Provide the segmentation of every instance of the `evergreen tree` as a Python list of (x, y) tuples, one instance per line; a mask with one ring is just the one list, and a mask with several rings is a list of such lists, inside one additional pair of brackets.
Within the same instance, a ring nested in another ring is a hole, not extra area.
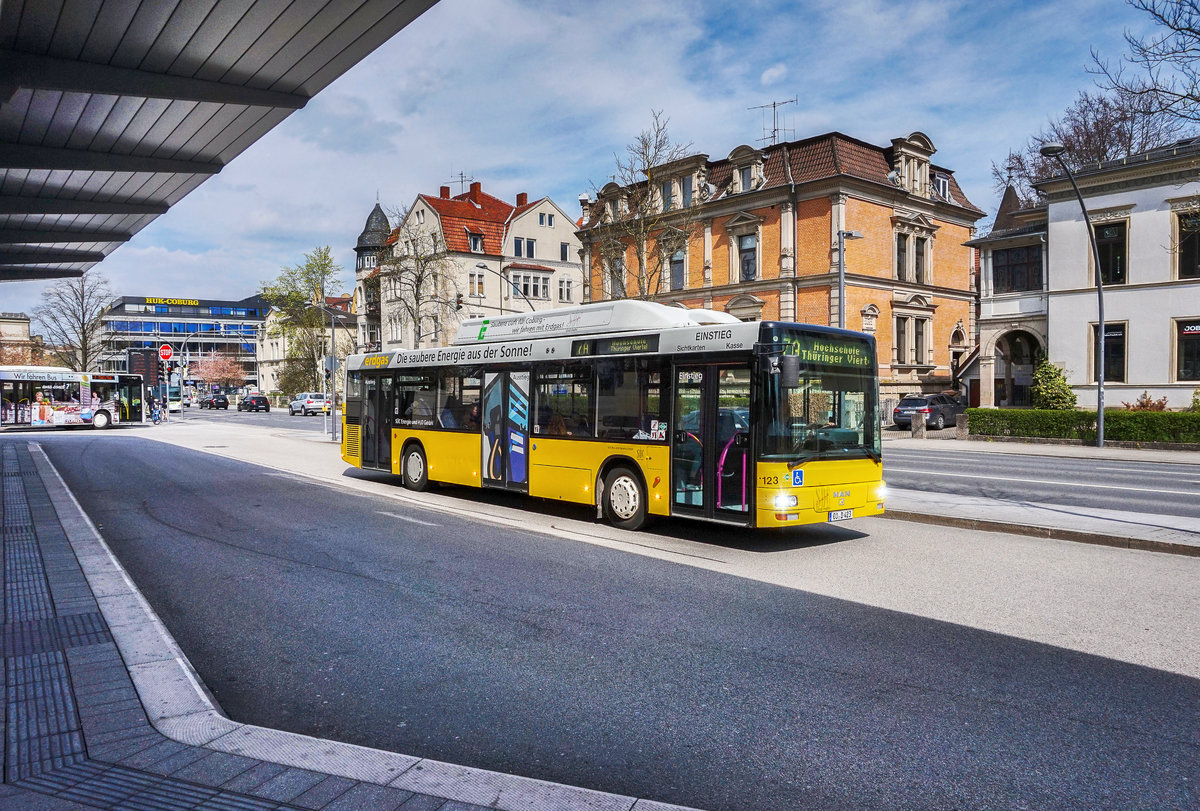
[(1076, 407), (1077, 399), (1076, 395), (1067, 382), (1063, 371), (1049, 362), (1047, 358), (1041, 358), (1034, 371), (1031, 392), (1032, 406), (1037, 409), (1070, 410)]

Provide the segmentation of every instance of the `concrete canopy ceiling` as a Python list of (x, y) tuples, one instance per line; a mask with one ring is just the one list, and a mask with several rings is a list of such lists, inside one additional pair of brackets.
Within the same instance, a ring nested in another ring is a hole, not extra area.
[(438, 0), (0, 0), (0, 281), (79, 276), (141, 230), (431, 6)]

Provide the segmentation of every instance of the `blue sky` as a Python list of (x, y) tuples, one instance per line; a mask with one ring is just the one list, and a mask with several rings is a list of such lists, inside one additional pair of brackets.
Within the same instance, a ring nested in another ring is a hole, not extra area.
[[(241, 299), (316, 247), (330, 245), (352, 287), (353, 246), (377, 197), (386, 209), (398, 208), (463, 174), (482, 182), (485, 191), (512, 201), (518, 192), (551, 197), (572, 217), (579, 213), (578, 196), (606, 183), (614, 159), (659, 109), (669, 118), (672, 138), (719, 159), (741, 144), (757, 144), (771, 120), (756, 106), (796, 98), (780, 110), (781, 124), (801, 138), (836, 130), (880, 146), (919, 129), (938, 149), (933, 161), (954, 171), (969, 199), (991, 215), (998, 202), (991, 189), (990, 166), (1066, 109), (1080, 90), (1093, 88), (1090, 49), (1115, 60), (1124, 53), (1123, 32), (1149, 32), (1149, 21), (1120, 0), (1025, 2), (839, 0), (704, 2), (645, 0), (578, 3), (537, 0), (443, 0), (99, 265), (117, 294)], [(0, 284), (0, 310), (31, 310), (45, 282)]]

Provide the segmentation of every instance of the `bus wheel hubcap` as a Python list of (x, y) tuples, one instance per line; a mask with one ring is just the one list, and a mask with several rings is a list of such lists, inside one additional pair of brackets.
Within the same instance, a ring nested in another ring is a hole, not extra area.
[(413, 452), (408, 455), (408, 459), (407, 470), (410, 481), (416, 482), (420, 480), (423, 472), (423, 466), (421, 457), (419, 453)]
[(626, 477), (622, 477), (614, 481), (610, 493), (610, 504), (613, 511), (620, 519), (626, 520), (634, 516), (638, 510), (640, 494), (636, 482)]

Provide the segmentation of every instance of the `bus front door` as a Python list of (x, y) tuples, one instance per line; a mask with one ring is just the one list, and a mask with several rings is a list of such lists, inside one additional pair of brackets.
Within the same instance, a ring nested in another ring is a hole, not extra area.
[(502, 487), (524, 492), (528, 490), (529, 469), (527, 452), (529, 435), (529, 403), (530, 373), (526, 371), (485, 372), (482, 396), (481, 425), (482, 434), (481, 483), (485, 486)]
[(750, 446), (750, 367), (706, 364), (676, 367), (673, 417), (672, 458), (672, 513), (745, 522), (752, 513), (750, 507), (753, 501), (753, 458)]
[(364, 390), (362, 426), (362, 466), (391, 471), (391, 427), (394, 404), (393, 378), (389, 375), (378, 376), (363, 375)]

